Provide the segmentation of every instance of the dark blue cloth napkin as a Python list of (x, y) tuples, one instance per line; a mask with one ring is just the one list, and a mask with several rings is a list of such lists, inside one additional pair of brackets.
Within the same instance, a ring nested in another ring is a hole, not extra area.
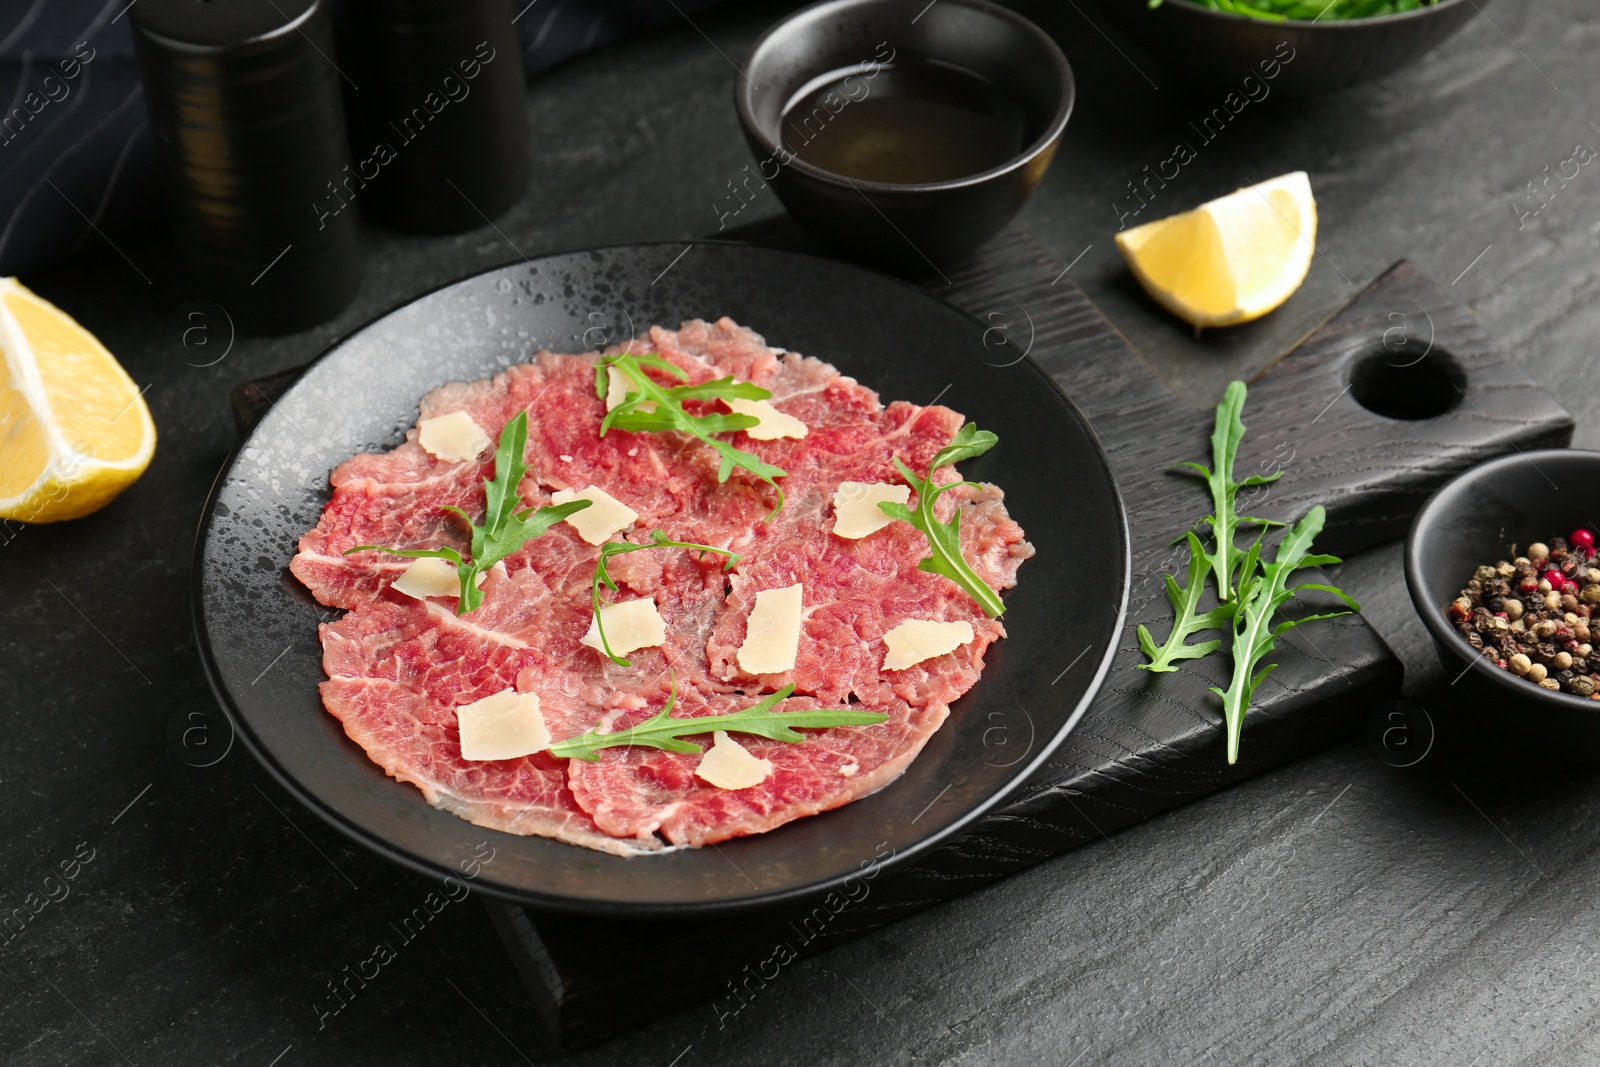
[[(128, 0), (0, 0), (0, 181), (0, 276), (19, 274), (64, 258), (85, 243), (145, 221), (160, 213), (161, 194), (127, 16)], [(719, 0), (508, 0), (521, 34), (526, 71), (532, 76), (576, 54), (678, 20)]]

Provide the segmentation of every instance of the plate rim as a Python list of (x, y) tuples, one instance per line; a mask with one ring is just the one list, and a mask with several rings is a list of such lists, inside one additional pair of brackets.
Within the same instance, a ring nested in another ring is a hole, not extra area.
[[(414, 872), (431, 878), (460, 877), (460, 873), (418, 856), (360, 826), (322, 800), (290, 774), (255, 735), (222, 679), (205, 623), (204, 602), (205, 547), (216, 515), (217, 502), (244, 452), (261, 427), (269, 407), (234, 445), (216, 474), (197, 526), (191, 569), (190, 605), (197, 650), (209, 688), (236, 736), (270, 776), (298, 802), (349, 839)], [(1131, 588), (1131, 538), (1126, 503), (1118, 481), (1092, 423), (1055, 379), (1028, 353), (1020, 359), (1057, 396), (1093, 446), (1111, 492), (1120, 536), (1115, 547), (1121, 561), (1115, 622), (1086, 690), (1055, 734), (1020, 764), (1021, 770), (949, 824), (876, 862), (877, 873), (896, 868), (929, 853), (969, 828), (1019, 790), (1077, 727), (1102, 687), (1118, 650), (1118, 639), (1126, 627)], [(822, 896), (858, 874), (850, 872), (775, 890), (755, 889), (749, 896), (697, 901), (615, 901), (526, 890), (494, 882), (487, 868), (471, 881), (472, 891), (550, 913), (622, 919), (667, 918), (702, 918), (752, 913)], [(309, 361), (272, 407), (301, 385), (304, 375), (374, 324), (439, 292), (521, 264), (534, 267), (543, 260), (626, 250), (706, 246), (728, 247), (820, 262), (870, 274), (936, 303), (979, 326), (985, 325), (975, 316), (896, 275), (821, 254), (729, 239), (698, 238), (686, 241), (622, 242), (524, 255), (457, 277), (405, 298), (341, 334)]]

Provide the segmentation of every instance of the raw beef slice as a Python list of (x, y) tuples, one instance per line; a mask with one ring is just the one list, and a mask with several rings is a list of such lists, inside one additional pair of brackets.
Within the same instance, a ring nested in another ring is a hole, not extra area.
[[(493, 439), (518, 411), (529, 412), (528, 474), (519, 488), (525, 506), (543, 506), (557, 489), (599, 486), (640, 513), (632, 540), (658, 528), (673, 539), (729, 548), (743, 558), (725, 574), (722, 556), (664, 548), (612, 558), (617, 599), (651, 597), (667, 624), (665, 645), (633, 652), (624, 668), (579, 643), (591, 619), (590, 585), (598, 552), (562, 522), (493, 568), (479, 609), (458, 618), (453, 596), (416, 600), (388, 588), (410, 561), (373, 552), (342, 555), (356, 545), (466, 548), (466, 531), (440, 508), (450, 504), (481, 517), (483, 480), (493, 475), (492, 450), (470, 462), (441, 461), (420, 448), (415, 429), (389, 454), (356, 456), (332, 472), (332, 495), (316, 528), (303, 536), (290, 568), (324, 604), (347, 609), (343, 619), (323, 626), (325, 706), (388, 774), (418, 786), (429, 803), (481, 825), (627, 855), (757, 833), (872, 793), (901, 773), (981, 673), (986, 647), (1005, 632), (949, 580), (916, 569), (928, 549), (921, 533), (899, 522), (856, 542), (833, 536), (831, 495), (841, 481), (900, 481), (894, 459), (922, 471), (964, 420), (950, 408), (880, 403), (875, 394), (821, 361), (769, 349), (758, 335), (726, 319), (651, 330), (626, 349), (658, 352), (698, 382), (731, 374), (771, 390), (775, 407), (807, 423), (806, 438), (757, 441), (737, 432), (731, 442), (785, 469), (783, 509), (768, 522), (777, 492), (741, 471), (719, 484), (716, 453), (688, 434), (598, 433), (606, 409), (594, 390), (594, 355), (544, 353), (489, 380), (443, 385), (422, 399), (421, 419), (464, 409)], [(627, 727), (659, 712), (676, 680), (678, 717), (729, 714), (792, 682), (796, 694), (780, 710), (847, 706), (887, 713), (884, 724), (805, 731), (806, 741), (795, 745), (738, 734), (734, 738), (775, 768), (765, 782), (743, 790), (721, 790), (694, 776), (700, 756), (629, 747), (604, 750), (596, 762), (556, 760), (545, 752), (509, 761), (464, 761), (460, 754), (455, 708), (508, 688), (537, 693), (553, 738)], [(960, 508), (963, 553), (990, 586), (1008, 589), (1031, 549), (994, 486), (954, 488), (939, 499), (941, 518)], [(782, 674), (752, 677), (738, 670), (737, 655), (757, 591), (798, 583), (804, 586), (804, 618), (796, 667)], [(902, 671), (883, 671), (883, 633), (909, 618), (969, 621), (977, 638), (965, 647)]]

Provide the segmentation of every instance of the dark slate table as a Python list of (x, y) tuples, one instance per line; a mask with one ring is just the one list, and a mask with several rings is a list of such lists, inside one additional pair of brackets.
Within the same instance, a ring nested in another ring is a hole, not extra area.
[[(0, 676), (7, 726), (0, 747), (0, 914), (31, 906), (20, 932), (0, 933), (0, 1051), (6, 1064), (507, 1064), (557, 1059), (477, 902), (451, 902), (419, 932), (395, 933), (430, 886), (352, 845), (292, 803), (230, 738), (199, 673), (188, 623), (188, 569), (195, 517), (234, 436), (226, 397), (231, 385), (303, 362), (348, 329), (425, 289), (527, 252), (714, 233), (746, 156), (729, 101), (733, 58), (787, 5), (748, 2), (555, 70), (529, 87), (539, 173), (524, 200), (494, 227), (442, 240), (368, 229), (367, 278), (353, 306), (319, 330), (276, 340), (185, 337), (184, 292), (159, 234), (119, 236), (27, 280), (99, 334), (143, 385), (163, 436), (150, 473), (111, 508), (81, 523), (0, 532)], [(1600, 775), (1550, 760), (1510, 768), (1441, 749), (1410, 769), (1392, 769), (1355, 740), (1078, 850), (789, 969), (735, 1015), (700, 1005), (564, 1059), (573, 1064), (1139, 1063), (1566, 1064), (1600, 1059), (1600, 913), (1592, 886), (1600, 871)], [(1400, 77), (1297, 108), (1252, 104), (1147, 210), (1161, 215), (1288, 169), (1308, 169), (1321, 205), (1320, 254), (1301, 293), (1262, 323), (1197, 339), (1145, 301), (1123, 271), (1111, 240), (1129, 180), (1164, 157), (1210, 100), (1118, 37), (1107, 38), (1071, 5), (1033, 5), (1058, 30), (1080, 78), (1080, 104), (1054, 168), (1021, 219), (1181, 395), (1209, 405), (1229, 378), (1257, 371), (1400, 256), (1410, 256), (1461, 299), (1580, 419), (1575, 445), (1600, 446), (1586, 418), (1600, 411), (1589, 347), (1600, 328), (1600, 172), (1586, 167), (1531, 216), (1528, 183), (1600, 137), (1600, 93), (1592, 74), (1600, 16), (1585, 0), (1499, 0), (1443, 48)], [(1337, 575), (1406, 662), (1410, 694), (1437, 709), (1448, 692), (1405, 595), (1395, 547), (1367, 551)], [(376, 976), (340, 1001), (330, 991), (383, 940), (398, 947)], [(781, 211), (769, 190), (739, 211), (740, 224)]]

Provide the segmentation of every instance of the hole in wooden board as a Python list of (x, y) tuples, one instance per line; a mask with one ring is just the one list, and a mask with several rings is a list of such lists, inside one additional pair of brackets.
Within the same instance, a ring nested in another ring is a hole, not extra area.
[(1351, 363), (1350, 390), (1355, 400), (1369, 411), (1386, 418), (1407, 421), (1425, 420), (1448, 413), (1461, 402), (1467, 383), (1466, 373), (1454, 357), (1436, 345), (1427, 344), (1418, 339), (1407, 339), (1398, 343), (1385, 343), (1378, 349), (1357, 357)]

